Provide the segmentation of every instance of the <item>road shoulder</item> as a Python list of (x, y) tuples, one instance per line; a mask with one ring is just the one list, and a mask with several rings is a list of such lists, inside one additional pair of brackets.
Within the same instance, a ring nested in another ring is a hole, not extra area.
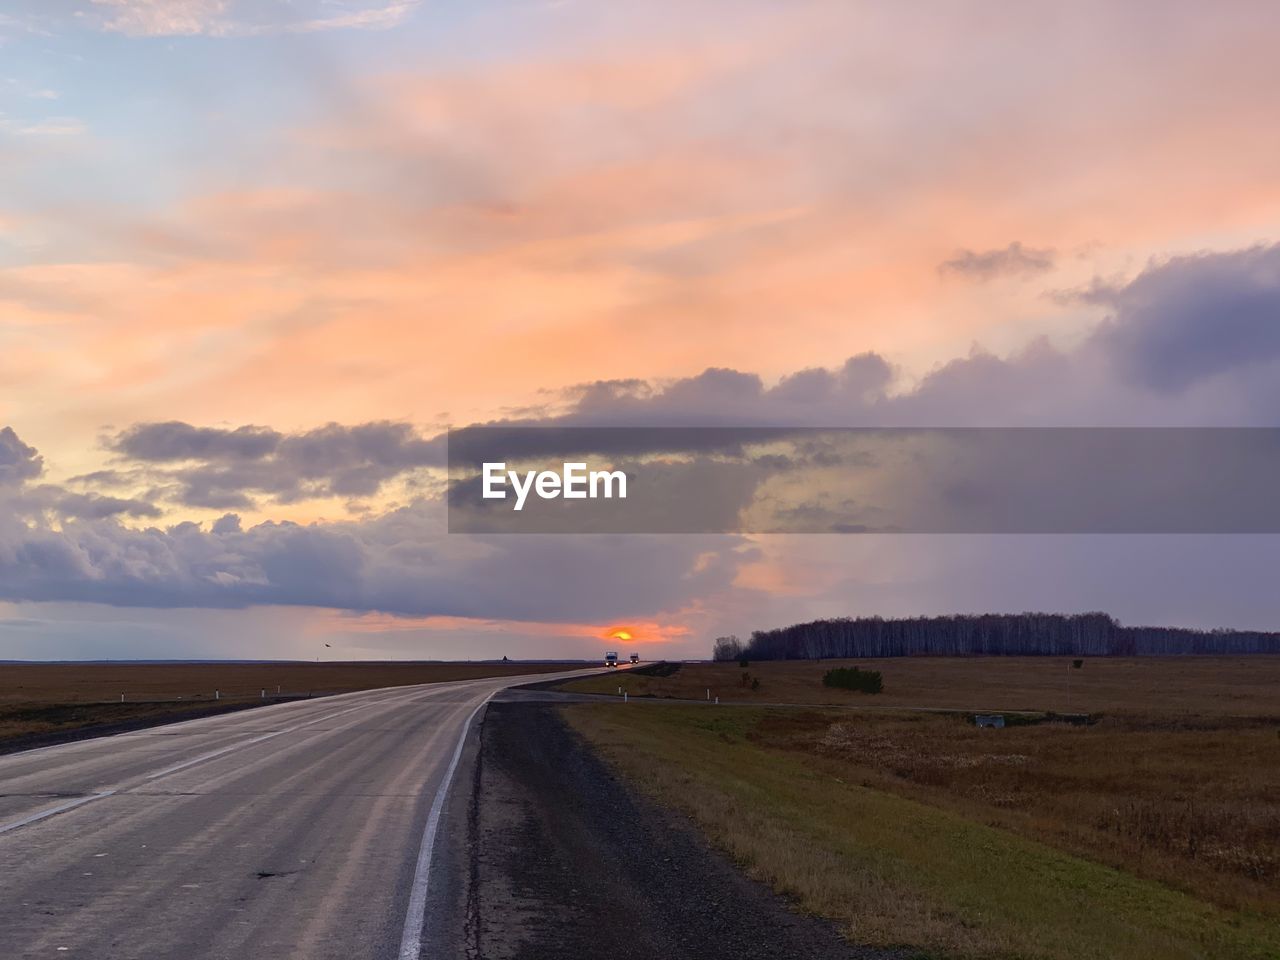
[[(635, 796), (548, 703), (490, 703), (482, 724), (466, 822), (469, 833), (463, 956), (498, 960), (658, 956), (696, 960), (771, 958), (884, 958), (892, 954), (849, 946), (830, 923), (796, 913), (782, 897), (744, 875), (681, 816)], [(459, 844), (451, 844), (446, 871), (459, 871)], [(461, 827), (456, 796), (450, 810), (456, 836)]]

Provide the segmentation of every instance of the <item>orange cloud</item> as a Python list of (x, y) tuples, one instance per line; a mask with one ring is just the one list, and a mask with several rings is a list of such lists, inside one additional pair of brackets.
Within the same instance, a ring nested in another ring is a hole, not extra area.
[[(863, 14), (854, 31), (841, 4), (747, 18), (731, 40), (699, 19), (679, 38), (653, 31), (611, 41), (602, 51), (534, 52), (518, 62), (484, 62), (336, 79), (334, 96), (260, 146), (270, 159), (245, 175), (192, 177), (193, 192), (157, 214), (109, 223), (98, 211), (61, 209), (44, 215), (62, 234), (94, 236), (113, 256), (58, 259), (56, 243), (33, 262), (0, 268), (0, 293), (10, 324), (3, 369), (22, 379), (22, 396), (4, 398), (8, 414), (43, 441), (51, 464), (68, 473), (93, 467), (92, 438), (103, 425), (165, 416), (201, 423), (266, 422), (283, 429), (387, 417), (431, 425), (485, 418), (587, 378), (686, 376), (714, 364), (773, 375), (875, 349), (918, 373), (980, 341), (1002, 351), (1045, 333), (1071, 337), (1097, 316), (1047, 300), (1045, 291), (1136, 268), (1153, 253), (1254, 240), (1280, 217), (1280, 139), (1266, 94), (1276, 66), (1246, 31), (1232, 48), (1175, 33), (1168, 53), (1138, 51), (1160, 84), (1132, 84), (1137, 54), (1103, 45), (1087, 58), (1091, 73), (1071, 73), (1076, 46), (1046, 49), (1065, 68), (1054, 73), (1018, 61), (1020, 21), (1005, 22), (985, 69), (1022, 78), (1017, 90), (990, 83), (980, 111), (938, 94), (962, 54), (908, 14)], [(984, 285), (946, 282), (936, 267), (958, 249), (999, 249), (1014, 241), (1060, 251), (1054, 272)], [(0, 214), (39, 233), (40, 213)]]

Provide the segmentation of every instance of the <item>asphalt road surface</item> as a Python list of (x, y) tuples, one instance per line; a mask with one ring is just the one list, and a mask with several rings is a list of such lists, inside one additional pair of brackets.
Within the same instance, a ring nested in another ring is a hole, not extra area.
[(0, 757), (0, 955), (7, 959), (81, 957), (103, 960), (281, 957), (349, 960), (429, 956), (421, 942), (436, 825), (469, 722), (491, 694), (525, 678), (507, 678), (375, 690), (271, 706)]

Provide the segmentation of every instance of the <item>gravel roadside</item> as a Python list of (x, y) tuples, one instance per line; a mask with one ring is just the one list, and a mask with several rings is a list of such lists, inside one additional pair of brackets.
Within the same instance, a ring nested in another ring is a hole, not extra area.
[(469, 805), (465, 956), (489, 960), (594, 960), (657, 957), (694, 960), (889, 959), (894, 953), (850, 946), (829, 923), (793, 912), (784, 899), (741, 873), (727, 858), (710, 848), (699, 832), (684, 818), (634, 795), (561, 719), (554, 705), (531, 702), (491, 703), (481, 728), (474, 792)]

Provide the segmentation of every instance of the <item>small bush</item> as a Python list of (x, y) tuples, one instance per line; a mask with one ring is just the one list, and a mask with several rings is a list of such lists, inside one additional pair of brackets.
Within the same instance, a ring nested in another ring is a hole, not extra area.
[(852, 690), (872, 694), (877, 694), (883, 691), (882, 675), (880, 671), (862, 670), (854, 666), (853, 668), (837, 668), (827, 671), (824, 675), (823, 680), (824, 686)]
[(745, 657), (740, 659), (739, 664), (741, 668), (745, 668), (749, 667), (749, 659)]
[(757, 678), (753, 678), (751, 682), (751, 691), (758, 691), (760, 687), (760, 680)]

